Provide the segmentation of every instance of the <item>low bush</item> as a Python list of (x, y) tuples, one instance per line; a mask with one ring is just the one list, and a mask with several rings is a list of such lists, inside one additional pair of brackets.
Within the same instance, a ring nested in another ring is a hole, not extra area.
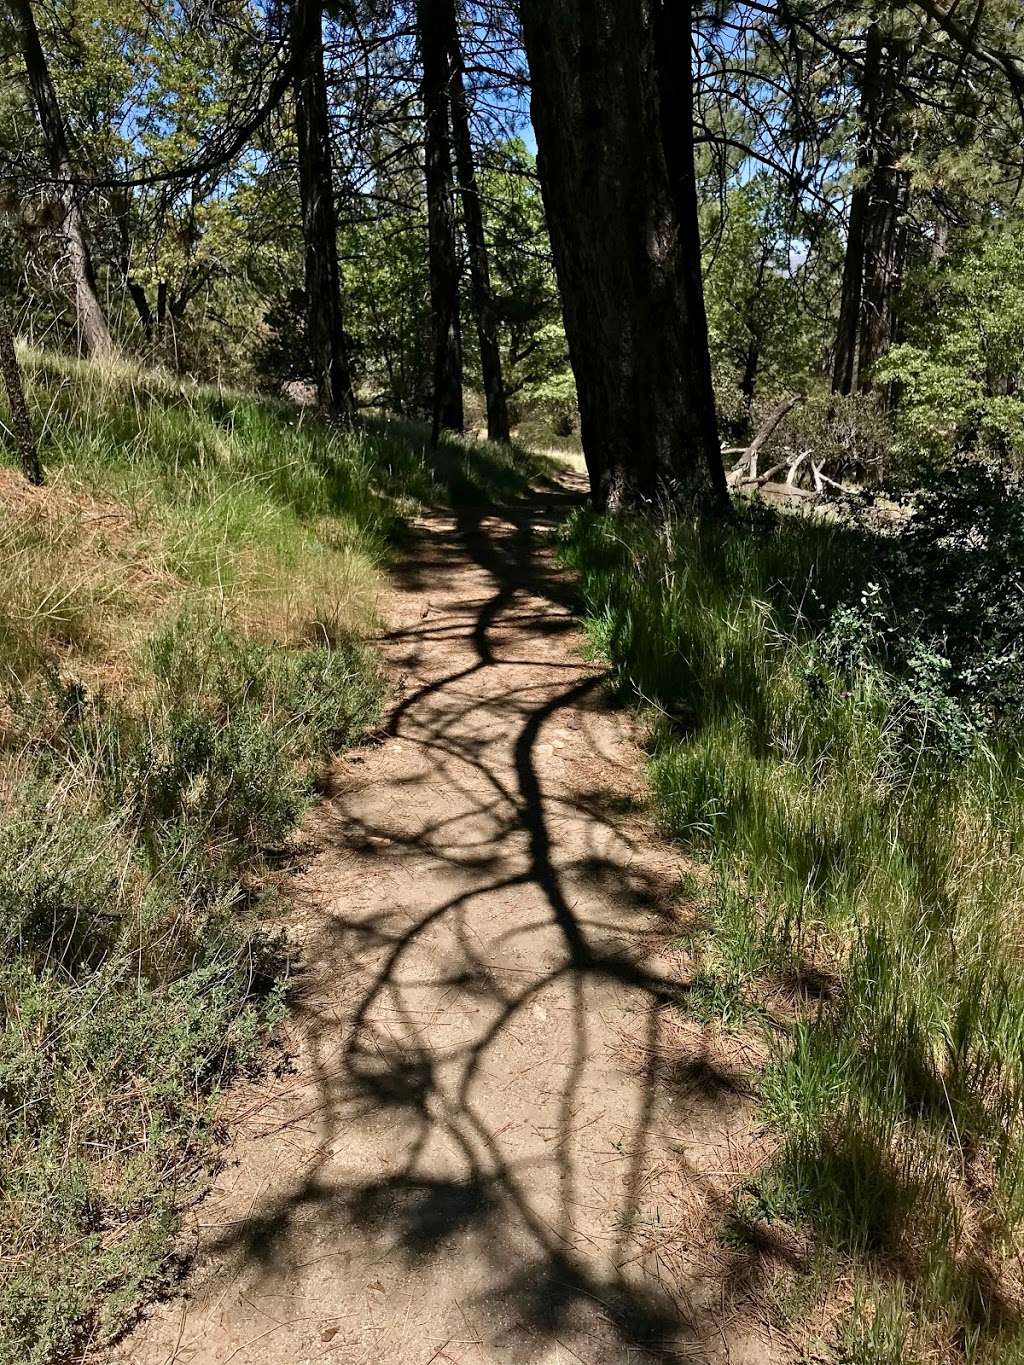
[[(765, 445), (760, 463), (763, 470), (782, 462), (788, 468), (803, 455), (805, 459), (798, 469), (796, 481), (811, 486), (811, 460), (830, 478), (841, 482), (879, 486), (890, 473), (893, 434), (891, 423), (876, 394), (858, 394), (850, 396), (811, 394), (797, 403), (784, 419)], [(754, 422), (755, 428), (768, 417), (775, 402), (758, 404)]]

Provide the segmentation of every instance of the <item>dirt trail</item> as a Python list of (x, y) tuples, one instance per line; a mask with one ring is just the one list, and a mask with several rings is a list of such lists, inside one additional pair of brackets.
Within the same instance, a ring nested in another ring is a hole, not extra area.
[(568, 579), (553, 565), (546, 532), (577, 493), (568, 486), (500, 511), (429, 515), (393, 580), (382, 649), (405, 688), (381, 742), (342, 759), (307, 831), (319, 849), (299, 880), (304, 973), (287, 1043), (292, 1065), (236, 1102), (232, 1144), (213, 1193), (190, 1216), (194, 1260), (177, 1297), (157, 1308), (114, 1354), (133, 1365), (256, 1365), (324, 1361), (348, 1365), (700, 1361), (763, 1362), (781, 1353), (757, 1309), (767, 1263), (751, 1250), (727, 1249), (717, 1236), (728, 1193), (742, 1178), (757, 1147), (756, 1116), (727, 1062), (675, 1004), (686, 967), (668, 948), (679, 929), (671, 892), (679, 860), (634, 813), (642, 766), (626, 714), (609, 709), (598, 669), (583, 663)]

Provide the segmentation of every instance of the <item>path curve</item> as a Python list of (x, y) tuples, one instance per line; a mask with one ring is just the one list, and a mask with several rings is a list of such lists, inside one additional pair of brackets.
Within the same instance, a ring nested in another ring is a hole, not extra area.
[(671, 951), (681, 912), (672, 895), (679, 861), (636, 813), (642, 763), (627, 713), (609, 708), (599, 669), (584, 662), (569, 578), (554, 566), (549, 531), (580, 492), (568, 481), (509, 509), (428, 514), (392, 580), (381, 647), (402, 688), (383, 739), (340, 760), (306, 831), (319, 849), (300, 877), (294, 907), (304, 966), (280, 1074), (235, 1097), (228, 1156), (211, 1195), (190, 1214), (191, 1267), (176, 1297), (157, 1307), (113, 1355), (128, 1365), (278, 1365), (327, 1360), (342, 1365), (518, 1365), (692, 1360), (741, 1364), (775, 1359), (777, 1346), (758, 1309), (767, 1264), (749, 1250), (729, 1249), (719, 1235), (724, 1208), (757, 1149), (756, 1116), (733, 1067), (678, 1007), (686, 961)]

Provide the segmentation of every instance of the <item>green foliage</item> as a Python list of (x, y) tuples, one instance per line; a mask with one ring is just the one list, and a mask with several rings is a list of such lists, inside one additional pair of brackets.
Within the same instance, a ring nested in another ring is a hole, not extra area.
[(569, 363), (559, 299), (551, 259), (535, 160), (520, 138), (497, 143), (487, 150), (480, 174), (481, 192), (488, 206), (490, 254), (507, 388), (520, 419), (528, 418), (532, 408), (549, 421), (557, 434), (568, 435), (577, 423), (575, 383)]
[[(807, 457), (800, 469), (803, 483), (809, 486), (811, 481), (808, 463), (811, 458), (832, 479), (877, 487), (888, 473), (893, 439), (891, 422), (874, 395), (821, 395), (812, 393), (802, 400), (787, 414), (765, 446), (761, 461), (763, 469), (784, 461), (788, 467), (805, 452)], [(755, 410), (756, 424), (767, 418), (771, 404), (760, 403)]]
[(920, 273), (913, 292), (907, 340), (893, 349), (879, 368), (878, 379), (895, 386), (897, 428), (908, 459), (924, 456), (939, 461), (959, 452), (972, 452), (1021, 464), (1024, 455), (1024, 226), (1012, 222), (996, 226), (977, 246)]
[(900, 694), (915, 705), (938, 743), (945, 734), (966, 740), (967, 734), (994, 726), (1012, 735), (1020, 725), (1024, 703), (1024, 605), (1017, 585), (1024, 548), (1024, 485), (1002, 467), (962, 456), (928, 475), (925, 482), (898, 495), (905, 517), (880, 546), (880, 575), (863, 588), (858, 602), (845, 605), (833, 618), (828, 647), (844, 666), (856, 668), (871, 656), (882, 658), (896, 676)]
[(346, 325), (352, 336), (355, 363), (368, 398), (408, 417), (428, 417), (431, 411), (432, 351), (429, 297), (427, 281), (427, 234), (424, 204), (418, 203), (406, 212), (379, 216), (347, 227), (344, 232), (345, 286), (349, 309)]
[(903, 1365), (908, 1358), (908, 1343), (913, 1330), (913, 1321), (900, 1288), (865, 1293), (859, 1286), (858, 1294), (852, 1309), (840, 1326), (837, 1357), (838, 1365)]
[(781, 1143), (774, 1164), (759, 1174), (755, 1194), (772, 1216), (809, 1222), (837, 1264), (854, 1257), (869, 1276), (878, 1260), (901, 1266), (906, 1308), (878, 1310), (843, 1329), (847, 1360), (898, 1359), (907, 1324), (950, 1338), (967, 1333), (980, 1347), (1003, 1330), (988, 1286), (1024, 1222), (1024, 999), (1017, 928), (1024, 905), (1024, 815), (1017, 719), (1024, 689), (1003, 662), (1017, 627), (1000, 628), (997, 605), (1012, 613), (1006, 574), (1019, 557), (1020, 489), (976, 468), (976, 482), (942, 481), (917, 497), (911, 518), (892, 533), (752, 509), (721, 525), (676, 523), (660, 533), (648, 526), (577, 516), (565, 539), (562, 556), (580, 571), (594, 647), (610, 658), (618, 687), (650, 713), (650, 782), (664, 828), (718, 868), (691, 943), (697, 959), (692, 1007), (732, 1024), (764, 1026), (774, 1056), (760, 1080), (765, 1112)]
[(763, 173), (728, 191), (721, 204), (710, 202), (703, 211), (702, 235), (707, 244), (705, 288), (711, 350), (715, 368), (716, 391), (722, 424), (732, 436), (743, 437), (749, 429), (749, 406), (755, 392), (775, 394), (788, 387), (803, 389), (809, 384), (821, 346), (820, 324), (815, 317), (823, 284), (817, 258), (812, 261), (791, 259), (793, 235), (799, 226), (779, 184)]

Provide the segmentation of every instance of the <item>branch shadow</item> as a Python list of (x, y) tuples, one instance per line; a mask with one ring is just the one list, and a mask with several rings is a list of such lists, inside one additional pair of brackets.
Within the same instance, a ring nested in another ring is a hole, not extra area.
[[(319, 1068), (318, 1147), (288, 1189), (221, 1234), (211, 1250), (268, 1268), (287, 1261), (289, 1240), (308, 1217), (372, 1242), (412, 1269), (441, 1262), (460, 1248), (489, 1268), (486, 1292), (467, 1299), (493, 1326), (493, 1344), (503, 1361), (547, 1360), (552, 1344), (577, 1334), (594, 1343), (594, 1361), (722, 1360), (722, 1326), (690, 1303), (687, 1290), (628, 1256), (629, 1229), (642, 1212), (645, 1169), (666, 1082), (676, 1108), (698, 1087), (701, 1113), (720, 1099), (723, 1116), (730, 1114), (729, 1080), (699, 1065), (668, 1082), (653, 1059), (631, 1081), (639, 1100), (618, 1125), (623, 1137), (613, 1243), (601, 1248), (579, 1228), (593, 1173), (581, 1167), (575, 1140), (592, 1041), (596, 1002), (622, 1001), (655, 1052), (661, 1015), (679, 1003), (686, 987), (656, 969), (629, 935), (630, 918), (671, 917), (667, 885), (645, 868), (643, 839), (621, 819), (623, 805), (570, 770), (556, 783), (540, 761), (541, 736), (567, 718), (601, 710), (604, 673), (565, 659), (565, 637), (575, 629), (576, 597), (548, 551), (549, 532), (578, 497), (575, 493), (545, 491), (507, 509), (461, 507), (452, 519), (430, 518), (397, 573), (402, 593), (427, 603), (418, 620), (387, 633), (387, 652), (414, 680), (391, 714), (386, 733), (412, 756), (390, 784), (391, 805), (348, 776), (330, 800), (331, 838), (357, 858), (370, 883), (375, 864), (419, 884), (425, 859), (436, 870), (439, 898), (418, 887), (411, 909), (374, 892), (330, 915), (306, 955), (352, 963), (358, 997), (344, 1006), (343, 1042), (329, 1061), (325, 1050), (340, 1037), (336, 1005), (315, 982), (296, 1003)], [(550, 1132), (527, 1157), (510, 1155), (493, 1107), (479, 1100), (499, 1048), (543, 1002), (560, 1002), (551, 1043), (566, 1059)], [(378, 1135), (388, 1159), (372, 1178), (337, 1179), (329, 1155), (355, 1124)], [(471, 566), (472, 595), (438, 609), (429, 598), (454, 563)], [(541, 945), (522, 969), (492, 960), (525, 941)], [(587, 846), (564, 850), (559, 831), (567, 820), (586, 830)], [(434, 811), (416, 793), (442, 787), (447, 801)], [(488, 908), (497, 901), (516, 908), (503, 923)], [(444, 1171), (427, 1157), (440, 1149), (448, 1155)], [(605, 916), (593, 907), (612, 903), (616, 914)]]

